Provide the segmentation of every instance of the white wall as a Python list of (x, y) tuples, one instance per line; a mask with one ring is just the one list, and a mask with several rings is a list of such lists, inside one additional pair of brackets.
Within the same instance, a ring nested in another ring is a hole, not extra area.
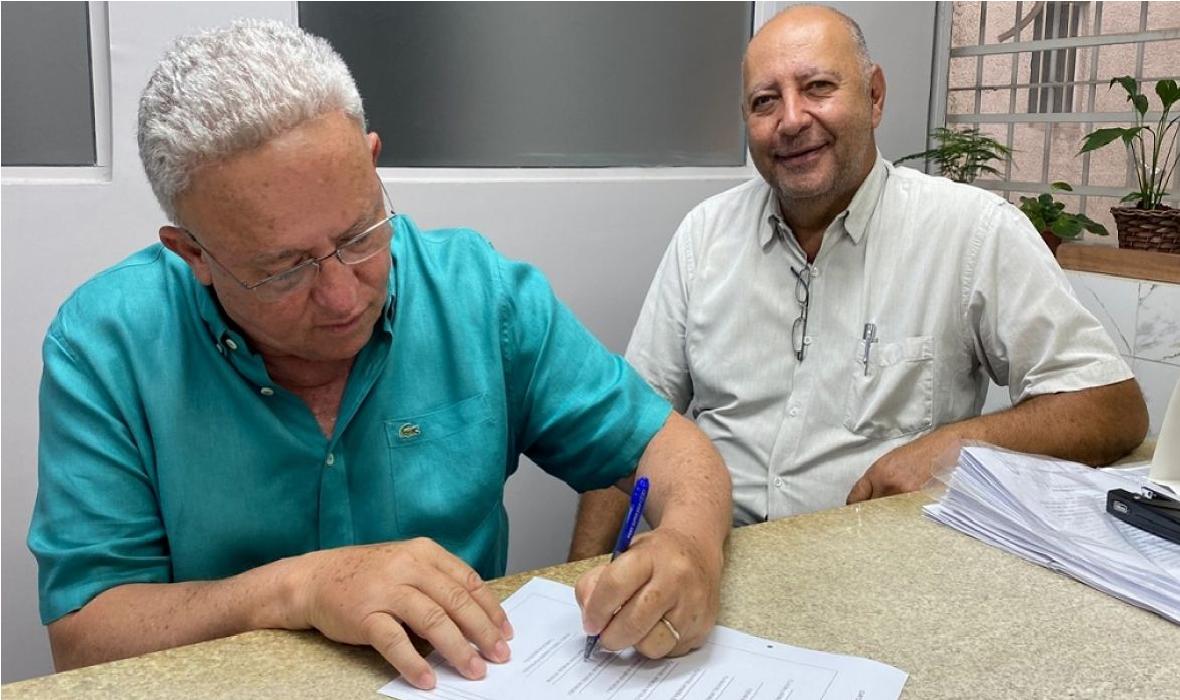
[[(41, 340), (54, 312), (72, 289), (94, 273), (153, 241), (162, 220), (139, 166), (134, 143), (135, 101), (170, 37), (246, 15), (294, 19), (293, 3), (114, 3), (109, 6), (111, 144), (108, 181), (16, 183), (5, 171), (0, 216), (4, 253), (2, 263), (3, 377), (2, 556), (2, 682), (8, 682), (52, 672), (46, 637), (37, 617), (36, 566), (24, 543), (35, 494), (37, 426), (36, 412)], [(656, 263), (675, 227), (690, 208), (706, 196), (740, 183), (750, 171), (742, 169), (658, 170), (639, 171), (421, 173), (383, 172), (396, 206), (425, 227), (460, 224), (481, 230), (505, 254), (533, 262), (548, 274), (559, 295), (610, 348), (622, 351)], [(874, 4), (836, 3), (862, 23), (871, 47), (890, 81), (885, 121), (878, 140), (886, 157), (924, 148), (934, 7), (925, 3), (897, 3), (889, 10)], [(566, 552), (576, 499), (569, 489), (527, 464), (509, 483), (507, 501), (512, 521), (509, 567), (517, 571), (560, 561)]]

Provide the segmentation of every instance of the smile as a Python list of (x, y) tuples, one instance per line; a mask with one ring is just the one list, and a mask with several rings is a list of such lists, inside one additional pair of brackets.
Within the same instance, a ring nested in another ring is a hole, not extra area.
[(778, 153), (774, 155), (775, 160), (785, 165), (793, 167), (811, 165), (824, 151), (829, 145), (825, 143), (805, 149), (786, 154)]

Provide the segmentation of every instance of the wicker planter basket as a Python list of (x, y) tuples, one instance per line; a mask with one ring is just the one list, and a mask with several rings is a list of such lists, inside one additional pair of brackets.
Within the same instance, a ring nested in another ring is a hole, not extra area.
[(1154, 210), (1145, 210), (1132, 207), (1112, 207), (1111, 212), (1116, 222), (1119, 248), (1125, 248), (1156, 251), (1180, 254), (1180, 210), (1166, 207)]

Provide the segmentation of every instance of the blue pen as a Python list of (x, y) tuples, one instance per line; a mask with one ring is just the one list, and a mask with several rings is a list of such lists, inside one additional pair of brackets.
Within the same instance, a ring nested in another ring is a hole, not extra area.
[[(612, 562), (629, 547), (643, 513), (645, 503), (649, 488), (649, 482), (647, 477), (641, 477), (636, 481), (631, 494), (630, 504), (619, 533), (611, 557)], [(588, 659), (598, 643), (599, 635), (587, 636), (584, 652), (584, 659)]]

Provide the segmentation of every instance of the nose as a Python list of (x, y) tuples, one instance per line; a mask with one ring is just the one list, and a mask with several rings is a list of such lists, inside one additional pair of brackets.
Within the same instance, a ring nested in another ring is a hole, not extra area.
[(333, 255), (319, 263), (319, 270), (312, 291), (312, 297), (316, 304), (334, 313), (346, 314), (355, 309), (358, 296), (360, 283), (353, 267), (346, 265)]
[(795, 91), (787, 91), (783, 96), (781, 113), (777, 129), (780, 135), (788, 137), (794, 137), (806, 130), (811, 124), (813, 119), (806, 100)]

